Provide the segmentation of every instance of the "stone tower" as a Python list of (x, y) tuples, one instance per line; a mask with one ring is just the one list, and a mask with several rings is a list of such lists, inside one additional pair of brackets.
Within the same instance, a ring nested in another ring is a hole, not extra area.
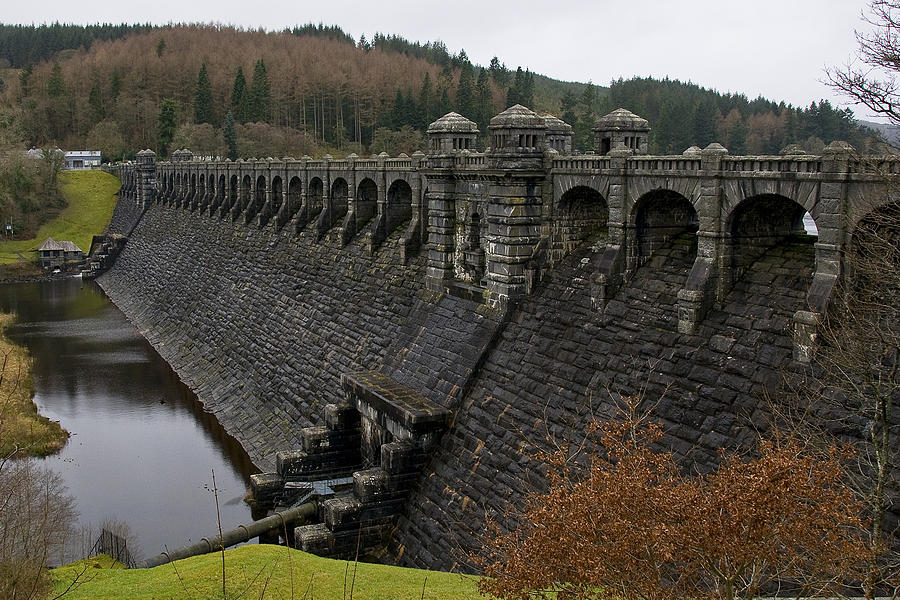
[(620, 146), (630, 150), (634, 155), (646, 155), (648, 151), (648, 139), (650, 130), (649, 121), (623, 108), (619, 108), (597, 120), (592, 129), (594, 133), (594, 147), (596, 154), (605, 155)]
[(136, 199), (141, 206), (146, 207), (154, 200), (156, 185), (156, 153), (148, 148), (137, 153), (136, 157), (137, 169), (139, 176), (136, 192)]

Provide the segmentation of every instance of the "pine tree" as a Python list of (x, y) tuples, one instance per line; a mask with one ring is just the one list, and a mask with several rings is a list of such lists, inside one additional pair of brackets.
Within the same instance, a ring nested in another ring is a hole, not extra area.
[(105, 115), (102, 98), (102, 93), (99, 84), (95, 82), (91, 88), (89, 95), (88, 101), (90, 112), (90, 120), (92, 125), (102, 121)]
[(263, 60), (259, 59), (254, 68), (254, 72), (249, 92), (249, 120), (256, 122), (268, 122), (271, 117), (271, 98), (270, 87), (265, 66)]
[(110, 97), (113, 103), (116, 101), (120, 93), (122, 84), (121, 76), (118, 69), (114, 69), (111, 78), (110, 93)]
[(223, 135), (225, 143), (228, 149), (228, 158), (235, 161), (238, 157), (237, 146), (237, 136), (233, 112), (229, 110), (226, 115), (223, 127)]
[(534, 74), (527, 69), (523, 77), (520, 95), (520, 103), (528, 107), (533, 107), (534, 103)]
[(248, 117), (248, 104), (246, 80), (241, 66), (239, 66), (234, 80), (231, 97), (231, 105), (236, 121), (242, 123), (246, 122)]
[(715, 105), (706, 98), (698, 103), (694, 111), (693, 126), (693, 143), (702, 148), (715, 141), (715, 131), (716, 109)]
[(494, 111), (492, 90), (491, 89), (487, 69), (481, 68), (476, 85), (476, 109), (475, 114), (477, 124), (482, 131), (487, 131), (489, 121), (492, 116)]
[(522, 97), (523, 79), (524, 73), (520, 66), (518, 67), (514, 77), (513, 84), (509, 89), (507, 93), (506, 106), (507, 108), (517, 104), (522, 104)]
[(49, 97), (54, 98), (62, 97), (66, 93), (64, 81), (60, 66), (58, 62), (54, 62), (47, 84), (47, 93)]
[(166, 47), (166, 43), (164, 38), (160, 37), (159, 41), (156, 47), (156, 51), (157, 57), (161, 58), (164, 52)]
[(392, 110), (390, 114), (388, 126), (392, 129), (398, 129), (405, 124), (406, 114), (405, 99), (402, 90), (398, 89), (394, 102)]
[(434, 94), (430, 77), (430, 73), (426, 72), (423, 81), (419, 96), (419, 103), (423, 118), (419, 125), (419, 129), (424, 129), (438, 117), (435, 114), (435, 105)]
[(438, 113), (442, 116), (452, 111), (452, 105), (447, 90), (443, 89), (438, 105)]
[(167, 98), (162, 101), (158, 119), (158, 147), (159, 155), (163, 157), (167, 155), (169, 145), (173, 139), (177, 124), (177, 105), (175, 100), (171, 98)]
[(460, 76), (457, 90), (456, 101), (457, 112), (462, 115), (471, 119), (476, 117), (475, 112), (474, 73), (472, 64), (467, 61), (462, 64)]
[(21, 94), (23, 98), (29, 96), (31, 91), (31, 84), (30, 79), (33, 72), (33, 64), (28, 62), (19, 74), (19, 79)]
[(203, 63), (199, 72), (194, 101), (194, 120), (196, 124), (206, 123), (213, 124), (213, 118), (212, 95), (210, 81), (205, 63)]

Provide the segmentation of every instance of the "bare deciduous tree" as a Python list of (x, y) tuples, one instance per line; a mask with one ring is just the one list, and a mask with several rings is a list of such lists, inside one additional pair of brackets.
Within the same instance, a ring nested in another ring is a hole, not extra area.
[(897, 75), (900, 70), (900, 0), (871, 0), (868, 13), (863, 15), (863, 19), (873, 27), (871, 32), (855, 32), (859, 46), (856, 57), (845, 66), (826, 69), (826, 82), (833, 88), (853, 99), (855, 103), (864, 105), (877, 114), (887, 117), (894, 123), (900, 123), (900, 84), (897, 80)]

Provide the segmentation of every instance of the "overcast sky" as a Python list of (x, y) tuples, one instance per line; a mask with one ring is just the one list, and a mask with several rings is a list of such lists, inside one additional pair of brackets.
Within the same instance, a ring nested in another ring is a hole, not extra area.
[[(605, 85), (618, 77), (646, 76), (678, 78), (726, 92), (737, 92), (805, 106), (824, 97), (844, 107), (845, 102), (822, 83), (824, 67), (845, 64), (857, 48), (853, 30), (868, 28), (860, 16), (868, 0), (579, 0), (492, 2), (488, 0), (415, 0), (354, 2), (347, 0), (152, 0), (148, 1), (42, 0), (36, 3), (6, 0), (0, 15), (0, 22), (36, 24), (56, 21), (78, 23), (113, 22), (195, 22), (231, 24), (251, 28), (279, 29), (309, 22), (336, 24), (358, 39), (361, 34), (369, 38), (377, 31), (398, 34), (411, 40), (442, 40), (453, 54), (464, 48), (472, 61), (486, 66), (494, 54), (514, 70), (517, 64), (556, 78)], [(854, 110), (860, 119), (869, 116), (862, 110)]]

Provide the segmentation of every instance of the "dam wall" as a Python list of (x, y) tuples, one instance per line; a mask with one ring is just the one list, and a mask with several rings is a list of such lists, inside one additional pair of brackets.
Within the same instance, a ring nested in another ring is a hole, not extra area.
[(666, 427), (668, 448), (701, 470), (715, 464), (717, 449), (751, 443), (765, 422), (763, 395), (777, 384), (782, 370), (792, 368), (791, 317), (804, 303), (813, 268), (813, 238), (798, 237), (771, 250), (751, 268), (720, 309), (713, 310), (697, 333), (678, 333), (677, 298), (696, 256), (696, 235), (683, 234), (655, 253), (601, 313), (592, 308), (589, 275), (603, 255), (605, 234), (588, 241), (552, 270), (533, 294), (501, 316), (478, 303), (423, 290), (424, 256), (414, 256), (405, 266), (399, 259), (399, 234), (392, 235), (374, 256), (355, 242), (341, 248), (337, 229), (318, 242), (310, 231), (299, 235), (224, 220), (161, 205), (150, 205), (134, 229), (114, 268), (98, 279), (101, 286), (263, 470), (272, 468), (276, 451), (299, 448), (301, 427), (321, 423), (323, 406), (342, 401), (341, 373), (380, 369), (453, 411), (454, 419), (400, 517), (390, 544), (391, 560), (411, 566), (472, 571), (468, 553), (477, 550), (485, 516), (502, 517), (507, 506), (541, 485), (540, 468), (530, 457), (551, 439), (561, 442), (577, 438), (592, 419), (613, 415), (616, 396), (643, 392)]

